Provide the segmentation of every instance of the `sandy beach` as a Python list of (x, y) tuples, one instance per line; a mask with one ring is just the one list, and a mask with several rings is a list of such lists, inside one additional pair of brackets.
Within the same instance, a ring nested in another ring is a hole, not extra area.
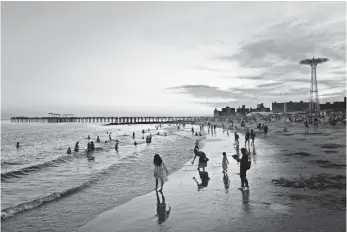
[[(163, 195), (153, 191), (103, 213), (77, 230), (82, 232), (103, 231), (260, 231), (345, 231), (346, 221), (345, 207), (346, 203), (345, 183), (346, 169), (345, 142), (346, 135), (345, 127), (331, 128), (327, 126), (320, 128), (321, 133), (304, 134), (303, 124), (287, 125), (289, 132), (276, 132), (283, 129), (284, 123), (275, 122), (269, 124), (270, 132), (266, 137), (263, 133), (257, 133), (255, 147), (250, 147), (252, 166), (247, 175), (251, 191), (241, 191), (237, 189), (240, 185), (239, 168), (236, 161), (230, 156), (236, 153), (233, 146), (234, 138), (232, 132), (229, 136), (219, 128), (214, 136), (207, 134), (207, 127), (205, 131), (208, 137), (203, 141), (203, 150), (210, 160), (207, 169), (209, 180), (207, 186), (200, 189), (193, 177), (201, 184), (200, 174), (197, 170), (197, 161), (193, 166), (189, 161), (180, 169), (169, 176), (169, 181), (165, 183)], [(228, 178), (223, 177), (222, 168), (222, 153), (225, 151), (229, 160)], [(244, 146), (244, 134), (240, 131), (240, 146)], [(249, 124), (250, 128), (255, 128), (256, 124)]]

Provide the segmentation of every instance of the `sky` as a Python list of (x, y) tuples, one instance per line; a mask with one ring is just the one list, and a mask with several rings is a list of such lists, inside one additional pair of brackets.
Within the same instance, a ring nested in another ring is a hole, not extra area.
[(346, 2), (1, 2), (1, 114), (4, 119), (13, 116), (48, 116), (48, 112), (84, 116), (213, 116), (213, 109), (228, 106), (237, 108), (243, 105), (254, 108), (260, 103), (271, 108), (271, 102), (296, 101), (309, 101), (311, 67), (299, 64), (300, 60), (316, 57), (327, 57), (329, 61), (318, 66), (317, 73), (320, 102), (341, 101), (346, 94)]

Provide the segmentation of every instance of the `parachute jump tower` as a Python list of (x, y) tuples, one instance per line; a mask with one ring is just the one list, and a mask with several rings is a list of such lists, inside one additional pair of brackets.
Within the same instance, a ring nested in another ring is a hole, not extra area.
[(318, 91), (317, 80), (316, 71), (317, 65), (328, 61), (328, 59), (326, 58), (314, 58), (314, 54), (312, 59), (308, 59), (302, 60), (299, 62), (299, 64), (304, 65), (310, 65), (311, 67), (311, 83), (310, 92), (309, 105), (309, 109), (311, 113), (318, 112), (320, 111), (319, 98)]

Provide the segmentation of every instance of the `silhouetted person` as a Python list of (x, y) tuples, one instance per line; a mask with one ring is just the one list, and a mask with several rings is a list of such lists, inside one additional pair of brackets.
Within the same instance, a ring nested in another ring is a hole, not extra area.
[(169, 210), (166, 210), (166, 207), (165, 198), (162, 192), (160, 192), (162, 196), (162, 201), (160, 204), (160, 200), (159, 196), (158, 191), (156, 191), (157, 201), (157, 215), (155, 216), (158, 216), (158, 224), (160, 224), (166, 221), (169, 216), (171, 209), (171, 207), (169, 207)]
[(92, 140), (90, 144), (91, 151), (94, 151), (95, 149), (95, 145)]
[(112, 138), (111, 140), (111, 135), (109, 135), (109, 139), (111, 142)]
[(145, 132), (143, 128), (142, 133), (143, 135)]
[(118, 150), (118, 144), (119, 144), (118, 140), (116, 140), (115, 149), (117, 152)]
[(135, 132), (133, 132), (133, 139), (135, 139)]
[(77, 152), (79, 151), (79, 142), (77, 141), (75, 145), (74, 151)]
[(96, 141), (98, 144), (100, 141), (100, 139), (98, 135)]
[(240, 159), (237, 155), (233, 155), (233, 157), (236, 161), (240, 162), (240, 171), (241, 187), (238, 189), (243, 190), (249, 190), (248, 179), (247, 181), (246, 175), (247, 169), (248, 171), (250, 167), (249, 160), (248, 152), (247, 152), (246, 148), (241, 148), (242, 158)]
[(20, 145), (19, 146), (19, 142), (17, 142), (16, 147), (18, 149)]
[(71, 153), (71, 148), (69, 147), (68, 146), (67, 153), (68, 154), (70, 155)]
[(90, 140), (90, 136), (88, 134), (88, 140)]
[(134, 145), (137, 146), (137, 142), (135, 140)]

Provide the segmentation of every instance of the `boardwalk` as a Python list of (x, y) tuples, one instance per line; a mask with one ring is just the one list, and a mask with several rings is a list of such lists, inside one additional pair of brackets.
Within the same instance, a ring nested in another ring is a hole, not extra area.
[(37, 122), (42, 123), (106, 123), (111, 125), (130, 124), (146, 124), (169, 123), (188, 123), (202, 121), (213, 120), (215, 117), (200, 117), (194, 116), (192, 117), (11, 117), (11, 122), (16, 123), (33, 123)]

